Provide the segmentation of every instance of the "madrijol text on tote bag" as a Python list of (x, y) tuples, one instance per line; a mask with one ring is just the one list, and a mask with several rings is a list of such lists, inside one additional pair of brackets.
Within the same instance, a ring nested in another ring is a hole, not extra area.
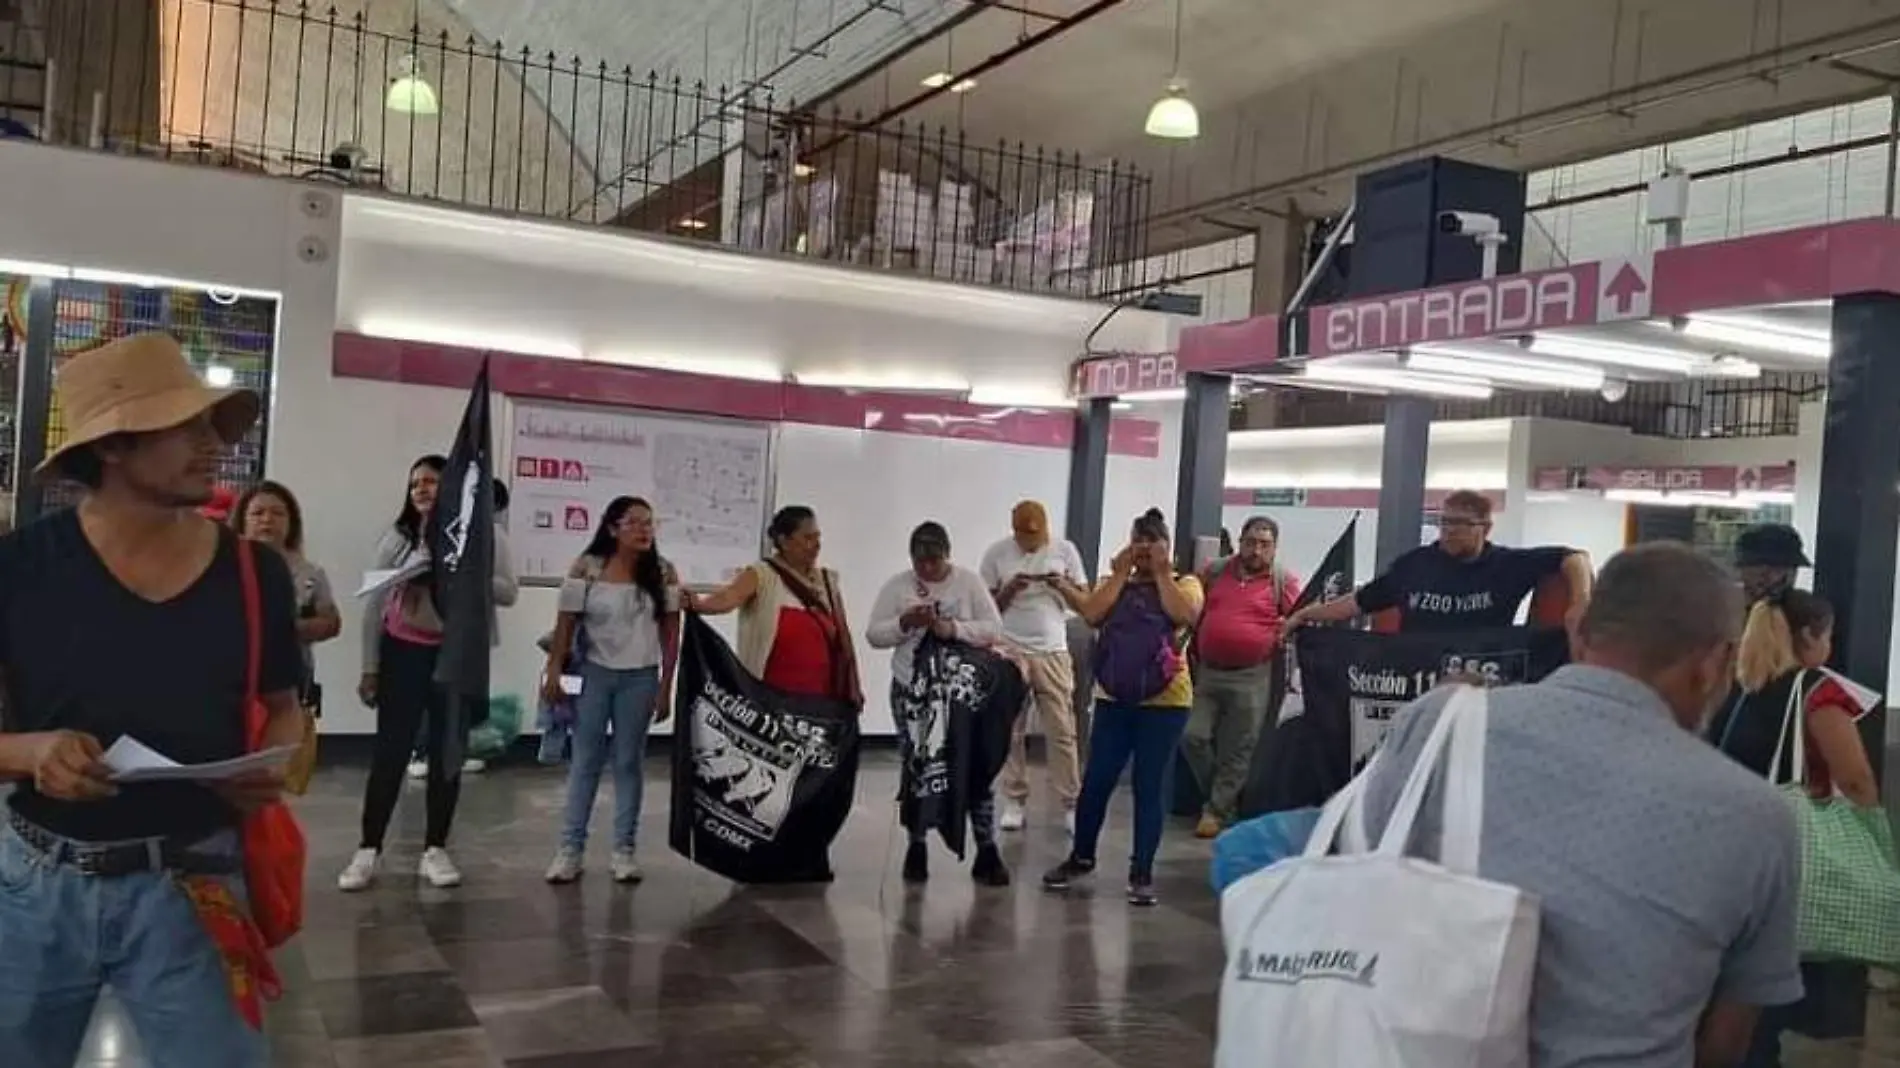
[[(1377, 845), (1370, 852), (1329, 856), (1352, 805), (1328, 804), (1304, 854), (1239, 881), (1222, 896), (1222, 922), (1227, 961), (1221, 988), (1216, 1068), (1280, 1068), (1284, 1066), (1379, 1068), (1525, 1068), (1530, 1064), (1529, 1014), (1539, 934), (1539, 904), (1534, 894), (1479, 878), (1487, 708), (1483, 691), (1465, 687), (1450, 699), (1416, 759)], [(1433, 779), (1439, 776), (1444, 829), (1438, 858), (1426, 859), (1409, 852), (1414, 829)]]

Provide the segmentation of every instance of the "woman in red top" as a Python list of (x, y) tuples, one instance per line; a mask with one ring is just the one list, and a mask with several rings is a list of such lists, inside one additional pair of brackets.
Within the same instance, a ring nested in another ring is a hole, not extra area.
[(689, 609), (706, 616), (739, 610), (738, 656), (746, 670), (771, 687), (786, 693), (840, 699), (861, 710), (863, 703), (855, 652), (836, 573), (818, 565), (823, 540), (813, 511), (794, 504), (778, 511), (767, 530), (775, 551), (768, 558), (741, 571), (729, 585), (708, 595), (686, 595)]

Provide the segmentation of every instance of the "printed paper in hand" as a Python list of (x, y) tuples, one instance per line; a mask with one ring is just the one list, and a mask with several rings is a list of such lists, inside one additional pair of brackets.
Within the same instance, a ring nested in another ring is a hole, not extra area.
[(112, 773), (111, 780), (121, 783), (164, 781), (216, 782), (231, 779), (258, 770), (282, 770), (301, 746), (293, 744), (263, 750), (233, 759), (192, 765), (182, 765), (129, 736), (122, 736), (104, 753), (103, 762)]
[(404, 566), (392, 569), (365, 571), (362, 586), (356, 591), (355, 597), (360, 598), (411, 580), (427, 572), (430, 566), (428, 557), (424, 554), (420, 554)]

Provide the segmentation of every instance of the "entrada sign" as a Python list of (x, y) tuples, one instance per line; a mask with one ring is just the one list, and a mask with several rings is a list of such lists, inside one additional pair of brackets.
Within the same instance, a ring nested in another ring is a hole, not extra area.
[(1499, 277), (1321, 307), (1311, 310), (1309, 352), (1316, 356), (1387, 350), (1418, 344), (1505, 335), (1594, 323), (1598, 304), (1597, 263), (1587, 263), (1564, 269)]

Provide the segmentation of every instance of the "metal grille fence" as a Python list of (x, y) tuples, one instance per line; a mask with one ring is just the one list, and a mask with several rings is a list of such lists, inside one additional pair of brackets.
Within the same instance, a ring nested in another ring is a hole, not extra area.
[(442, 5), (261, 0), (0, 0), (0, 133), (118, 152), (327, 181), (489, 210), (667, 233), (708, 242), (1016, 288), (1093, 295), (1125, 285), (1144, 254), (1150, 180), (1126, 166), (1023, 144), (976, 144), (946, 128), (866, 126), (861, 117), (778, 103), (768, 90), (732, 91), (505, 42), (483, 42), (447, 22)]

